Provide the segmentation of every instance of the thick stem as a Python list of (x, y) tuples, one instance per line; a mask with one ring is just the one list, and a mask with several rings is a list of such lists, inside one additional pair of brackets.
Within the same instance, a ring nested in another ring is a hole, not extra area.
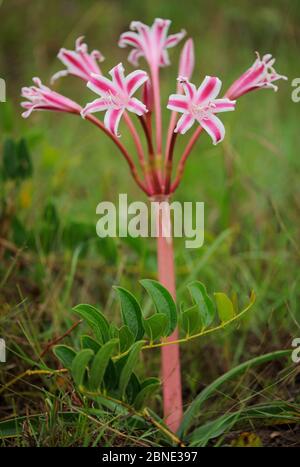
[[(181, 422), (183, 413), (180, 362), (179, 343), (173, 345), (162, 347), (161, 353), (162, 361), (162, 375), (163, 393), (164, 419), (167, 425), (172, 431), (176, 432)], [(157, 212), (158, 219), (157, 220), (158, 230), (157, 243), (158, 275), (159, 281), (167, 288), (175, 300), (176, 297), (174, 259), (172, 237), (164, 237), (162, 228), (163, 222), (167, 223), (170, 222), (170, 209), (158, 209)], [(178, 331), (177, 329), (166, 339), (169, 341), (178, 340)], [(168, 201), (167, 197), (165, 197), (159, 201)]]

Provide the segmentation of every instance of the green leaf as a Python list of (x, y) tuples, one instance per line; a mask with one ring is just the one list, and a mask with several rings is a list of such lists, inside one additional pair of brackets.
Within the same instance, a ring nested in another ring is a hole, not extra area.
[(105, 372), (116, 345), (119, 341), (116, 339), (112, 339), (103, 345), (95, 356), (92, 363), (90, 373), (89, 383), (89, 387), (93, 390), (98, 390), (101, 384), (104, 377)]
[(249, 407), (243, 408), (238, 411), (223, 415), (212, 421), (210, 421), (197, 428), (191, 433), (188, 436), (189, 446), (205, 447), (209, 440), (220, 436), (229, 430), (232, 430), (235, 424), (243, 421), (248, 422), (251, 420), (260, 419), (264, 420), (269, 423), (271, 419), (290, 421), (297, 417), (297, 413), (292, 410), (291, 404), (280, 401), (275, 401), (264, 404), (259, 404)]
[(63, 345), (58, 345), (53, 348), (53, 351), (55, 355), (61, 362), (65, 368), (70, 369), (72, 365), (73, 360), (76, 356), (76, 352), (70, 347)]
[(96, 354), (100, 348), (101, 346), (96, 340), (87, 335), (82, 335), (80, 339), (82, 348), (88, 348), (92, 350)]
[(32, 165), (31, 158), (26, 141), (23, 137), (19, 142), (17, 147), (18, 163), (18, 176), (23, 179), (27, 178), (31, 176), (33, 171)]
[(126, 389), (132, 374), (138, 361), (140, 352), (143, 345), (144, 345), (144, 341), (136, 341), (132, 346), (131, 350), (130, 350), (125, 363), (120, 373), (119, 388), (121, 395), (122, 399), (124, 397)]
[(253, 367), (270, 361), (289, 356), (291, 354), (291, 350), (283, 350), (281, 351), (277, 351), (256, 357), (240, 364), (219, 377), (209, 385), (195, 398), (186, 411), (179, 429), (178, 434), (181, 438), (185, 435), (188, 429), (194, 422), (194, 418), (199, 416), (200, 409), (205, 401), (214, 394), (222, 384), (247, 371), (249, 369)]
[(86, 321), (93, 331), (96, 338), (100, 344), (102, 344), (108, 341), (110, 337), (109, 334), (109, 325), (106, 319), (102, 313), (98, 309), (91, 305), (87, 304), (80, 304), (72, 308), (80, 317)]
[(141, 285), (146, 289), (155, 305), (157, 313), (161, 313), (166, 315), (168, 319), (167, 331), (167, 336), (171, 334), (176, 327), (177, 323), (177, 314), (176, 305), (171, 295), (167, 289), (162, 285), (158, 282), (153, 280), (145, 279), (140, 281)]
[(71, 372), (76, 385), (80, 387), (83, 383), (86, 370), (88, 364), (94, 354), (94, 352), (90, 349), (84, 349), (77, 353), (77, 354), (72, 363)]
[(4, 178), (9, 179), (7, 178), (16, 179), (18, 176), (18, 161), (17, 146), (15, 142), (11, 139), (8, 139), (4, 141), (3, 150), (3, 170)]
[(165, 314), (161, 313), (156, 313), (148, 318), (143, 320), (144, 327), (147, 335), (150, 339), (152, 341), (154, 341), (160, 338), (166, 334), (166, 330), (168, 325), (168, 318)]
[(137, 376), (134, 372), (133, 372), (130, 377), (129, 382), (126, 389), (126, 398), (130, 405), (131, 404), (132, 404), (141, 389), (141, 385)]
[(198, 332), (202, 327), (202, 322), (201, 315), (200, 315), (198, 307), (193, 306), (195, 307), (190, 308), (185, 311), (182, 312), (181, 317), (182, 326), (186, 333), (186, 334), (190, 336)]
[(123, 325), (119, 330), (119, 345), (120, 353), (126, 352), (131, 346), (134, 343), (135, 339), (133, 333), (132, 333), (127, 325)]
[(132, 294), (127, 290), (121, 287), (115, 287), (118, 293), (120, 301), (122, 317), (124, 322), (128, 327), (134, 336), (135, 340), (138, 340), (142, 338), (144, 334), (144, 330), (142, 322), (142, 312), (139, 304), (133, 294)]
[(150, 382), (142, 385), (142, 389), (141, 390), (136, 397), (133, 404), (136, 409), (139, 410), (145, 405), (146, 400), (153, 396), (154, 392), (155, 392), (159, 389), (160, 385), (160, 381), (155, 378), (150, 378), (148, 379), (152, 381)]
[(194, 281), (188, 285), (189, 291), (194, 301), (197, 306), (201, 316), (202, 323), (204, 327), (208, 327), (213, 321), (215, 316), (215, 308), (213, 302), (207, 293), (205, 285), (198, 281)]
[(225, 323), (233, 318), (234, 318), (235, 314), (234, 306), (232, 302), (228, 296), (224, 293), (214, 293), (215, 298), (219, 317), (223, 324), (224, 323)]

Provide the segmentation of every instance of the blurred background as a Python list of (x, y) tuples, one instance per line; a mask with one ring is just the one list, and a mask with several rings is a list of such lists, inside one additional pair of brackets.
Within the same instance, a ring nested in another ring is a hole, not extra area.
[[(198, 85), (206, 75), (220, 76), (225, 90), (255, 59), (255, 51), (274, 54), (278, 73), (288, 76), (289, 81), (280, 81), (278, 93), (269, 90), (252, 93), (240, 98), (235, 113), (223, 115), (227, 138), (215, 148), (206, 134), (200, 138), (188, 162), (183, 182), (173, 198), (182, 201), (205, 201), (205, 244), (201, 249), (185, 250), (184, 239), (176, 240), (176, 258), (178, 299), (186, 300), (185, 283), (194, 278), (203, 281), (210, 291), (237, 292), (244, 303), (251, 288), (258, 294), (255, 309), (233, 332), (214, 336), (186, 346), (182, 359), (189, 368), (184, 378), (186, 400), (192, 398), (202, 385), (247, 356), (289, 346), (294, 337), (300, 337), (299, 314), (299, 249), (300, 209), (299, 184), (300, 167), (299, 148), (299, 126), (300, 104), (292, 101), (292, 80), (300, 76), (299, 48), (300, 44), (300, 3), (294, 0), (275, 0), (262, 2), (257, 0), (205, 0), (180, 2), (152, 0), (82, 0), (1, 0), (0, 4), (1, 26), (0, 76), (7, 83), (7, 103), (0, 103), (1, 184), (0, 237), (0, 335), (5, 333), (10, 349), (28, 359), (38, 354), (45, 342), (60, 334), (74, 321), (69, 308), (80, 302), (98, 304), (109, 314), (114, 314), (118, 307), (111, 285), (120, 283), (139, 296), (143, 297), (138, 278), (155, 277), (156, 265), (154, 239), (98, 239), (95, 232), (97, 204), (104, 199), (117, 202), (119, 193), (128, 193), (129, 200), (144, 199), (131, 180), (125, 164), (111, 142), (89, 124), (76, 117), (45, 112), (35, 113), (26, 121), (21, 118), (20, 87), (30, 84), (32, 77), (38, 76), (48, 85), (52, 74), (63, 68), (56, 56), (60, 47), (74, 48), (75, 39), (82, 34), (91, 49), (99, 49), (106, 58), (101, 67), (104, 74), (121, 60), (129, 73), (133, 69), (126, 59), (130, 49), (120, 49), (117, 45), (120, 34), (128, 29), (131, 21), (136, 19), (151, 25), (155, 17), (171, 18), (171, 34), (184, 28), (195, 41), (196, 63), (193, 80)], [(84, 104), (95, 97), (77, 78), (67, 77), (56, 82), (54, 89)], [(163, 103), (175, 91), (180, 45), (170, 50), (171, 66), (161, 71)], [(125, 127), (121, 126), (123, 143), (134, 152)], [(177, 159), (188, 135), (180, 139), (176, 152)], [(12, 401), (8, 394), (4, 416), (10, 413)], [(164, 113), (164, 124), (167, 129), (169, 115), (167, 109)], [(12, 363), (8, 376), (16, 373)]]

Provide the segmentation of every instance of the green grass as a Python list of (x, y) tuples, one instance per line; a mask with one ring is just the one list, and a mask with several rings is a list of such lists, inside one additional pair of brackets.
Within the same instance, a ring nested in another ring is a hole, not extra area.
[[(295, 1), (274, 0), (263, 5), (258, 1), (136, 1), (108, 1), (36, 2), (24, 0), (15, 15), (16, 0), (4, 1), (0, 5), (1, 17), (5, 18), (0, 33), (1, 46), (0, 73), (7, 80), (8, 102), (0, 105), (1, 144), (8, 137), (26, 137), (32, 154), (34, 175), (19, 187), (1, 184), (1, 191), (9, 208), (0, 218), (0, 239), (10, 242), (4, 247), (1, 242), (0, 289), (0, 335), (5, 337), (10, 352), (7, 364), (0, 364), (0, 388), (27, 369), (58, 368), (58, 363), (50, 350), (41, 361), (40, 355), (48, 342), (61, 335), (75, 322), (70, 307), (82, 302), (100, 305), (106, 315), (112, 317), (118, 314), (118, 301), (111, 285), (123, 285), (144, 301), (143, 289), (138, 285), (139, 278), (154, 278), (156, 273), (155, 243), (152, 239), (125, 241), (118, 239), (103, 243), (91, 234), (83, 252), (76, 251), (76, 241), (66, 240), (66, 230), (75, 222), (93, 229), (97, 221), (96, 206), (101, 200), (117, 200), (119, 193), (128, 193), (129, 200), (144, 199), (131, 180), (125, 164), (111, 143), (86, 122), (68, 115), (35, 114), (27, 122), (20, 118), (19, 97), (21, 86), (29, 84), (32, 76), (38, 75), (46, 82), (61, 66), (55, 55), (61, 46), (72, 47), (76, 37), (84, 33), (91, 48), (99, 48), (107, 58), (102, 67), (105, 73), (120, 59), (126, 63), (127, 51), (116, 46), (119, 35), (134, 18), (150, 23), (154, 17), (171, 17), (173, 32), (183, 28), (195, 39), (197, 58), (194, 80), (199, 83), (206, 74), (221, 76), (225, 88), (253, 62), (255, 50), (274, 53), (278, 70), (289, 77), (289, 82), (282, 82), (278, 94), (268, 91), (249, 94), (239, 101), (236, 112), (224, 116), (226, 139), (222, 145), (213, 148), (206, 134), (201, 137), (188, 162), (183, 182), (173, 198), (182, 201), (205, 201), (205, 245), (199, 250), (185, 250), (184, 239), (176, 241), (176, 259), (178, 302), (186, 298), (185, 284), (193, 279), (202, 280), (209, 290), (236, 292), (245, 299), (252, 288), (258, 297), (254, 310), (235, 328), (186, 344), (182, 349), (184, 398), (186, 409), (201, 390), (221, 375), (243, 361), (276, 350), (290, 348), (292, 340), (300, 334), (299, 297), (299, 177), (300, 173), (299, 144), (299, 105), (291, 101), (291, 80), (298, 77), (299, 33), (300, 8)], [(89, 405), (74, 394), (67, 375), (49, 377), (35, 375), (20, 379), (1, 394), (0, 420), (24, 417), (22, 437), (1, 439), (2, 445), (94, 445), (119, 446), (144, 444), (148, 446), (163, 445), (168, 442), (154, 424), (144, 422), (141, 427), (132, 425), (127, 415), (117, 414), (114, 419), (106, 412), (91, 414)], [(200, 425), (235, 412), (240, 420), (235, 426), (227, 425), (225, 431), (210, 443), (217, 445), (230, 444), (242, 431), (258, 433), (264, 445), (296, 445), (300, 422), (291, 419), (300, 411), (298, 366), (287, 360), (280, 360), (251, 370), (222, 387), (206, 405), (205, 412), (198, 415)], [(91, 96), (83, 84), (71, 78), (58, 82), (56, 89), (85, 103)], [(288, 401), (289, 407), (283, 406), (283, 419), (275, 421), (264, 407), (265, 417), (253, 420), (249, 411), (254, 404), (265, 404), (272, 408), (273, 401)], [(179, 49), (170, 51), (172, 66), (162, 71), (162, 87), (164, 100), (174, 89)], [(140, 369), (150, 376), (158, 376), (159, 352), (144, 356)], [(49, 202), (55, 205), (58, 218), (56, 233), (49, 235), (43, 213)], [(14, 213), (29, 232), (34, 249), (18, 240), (19, 230), (10, 223)], [(73, 345), (79, 342), (79, 328), (63, 341)], [(152, 409), (161, 415), (161, 395), (153, 400)], [(123, 142), (135, 152), (123, 126)], [(180, 138), (176, 153), (176, 159), (188, 136)], [(75, 418), (65, 421), (64, 412), (71, 412)], [(275, 439), (269, 437), (272, 430), (281, 434)], [(41, 412), (44, 417), (30, 419)], [(165, 111), (164, 124), (168, 123)]]

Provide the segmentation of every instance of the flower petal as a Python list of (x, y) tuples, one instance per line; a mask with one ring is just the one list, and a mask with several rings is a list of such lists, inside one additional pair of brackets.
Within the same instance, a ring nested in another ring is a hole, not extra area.
[(200, 125), (204, 128), (211, 137), (213, 141), (214, 146), (215, 145), (223, 140), (225, 135), (225, 128), (223, 124), (219, 118), (214, 115), (210, 115), (212, 116), (206, 118), (199, 121)]
[(189, 82), (189, 81), (187, 78), (183, 77), (179, 77), (178, 80), (179, 84), (180, 83), (183, 88), (186, 95), (190, 101), (193, 101), (196, 96), (196, 88), (194, 84)]
[(143, 103), (139, 100), (135, 98), (130, 98), (130, 99), (126, 107), (129, 111), (134, 113), (140, 116), (147, 112), (148, 111), (147, 108), (144, 103)]
[(186, 32), (185, 30), (181, 30), (179, 33), (173, 34), (169, 36), (168, 37), (165, 42), (164, 46), (168, 48), (176, 46), (183, 38), (186, 34)]
[(127, 91), (130, 96), (132, 96), (138, 88), (142, 86), (148, 79), (148, 76), (146, 72), (141, 70), (136, 70), (128, 75), (126, 78), (126, 83)]
[(187, 97), (179, 94), (173, 94), (169, 96), (169, 99), (167, 107), (170, 111), (171, 110), (178, 112), (187, 112), (188, 108), (188, 101)]
[(191, 128), (195, 121), (194, 117), (190, 114), (188, 113), (186, 113), (182, 115), (178, 121), (176, 127), (174, 131), (175, 133), (179, 133), (184, 134)]
[(234, 111), (235, 109), (236, 102), (226, 98), (222, 98), (224, 99), (215, 99), (213, 102), (214, 107), (213, 109), (213, 113), (225, 112), (230, 111)]
[(107, 100), (104, 98), (99, 98), (87, 104), (81, 112), (81, 114), (83, 118), (88, 114), (106, 110), (109, 108), (109, 104)]
[(91, 77), (89, 82), (88, 80), (87, 87), (102, 97), (108, 96), (106, 95), (110, 94), (115, 95), (117, 91), (113, 83), (107, 78), (101, 75), (91, 73)]
[(125, 89), (125, 85), (124, 68), (121, 62), (119, 64), (112, 68), (109, 72), (109, 73), (112, 77), (113, 81), (113, 83), (117, 89), (118, 88), (122, 93)]
[(138, 66), (138, 64), (139, 58), (144, 56), (144, 55), (141, 49), (132, 49), (128, 56), (128, 60), (132, 65), (137, 66)]
[(221, 81), (216, 77), (206, 76), (199, 88), (198, 87), (196, 99), (197, 104), (205, 105), (208, 101), (215, 99), (219, 93), (222, 85)]
[(108, 109), (105, 115), (104, 122), (105, 127), (112, 133), (116, 136), (119, 137), (118, 130), (119, 123), (122, 115), (124, 111), (124, 109)]

